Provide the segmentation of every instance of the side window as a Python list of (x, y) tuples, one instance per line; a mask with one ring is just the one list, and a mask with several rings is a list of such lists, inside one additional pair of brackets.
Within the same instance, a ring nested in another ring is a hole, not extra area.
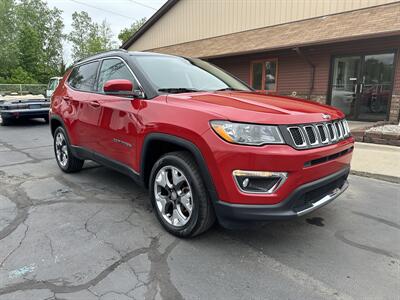
[(93, 62), (91, 63), (85, 64), (74, 68), (71, 73), (68, 79), (68, 84), (72, 87), (79, 90), (84, 91), (93, 91), (96, 78), (97, 70), (99, 62)]
[(102, 63), (99, 75), (98, 84), (98, 88), (97, 88), (99, 92), (103, 92), (104, 85), (107, 81), (115, 79), (124, 79), (129, 80), (132, 82), (134, 89), (138, 89), (138, 85), (132, 74), (128, 68), (125, 63), (118, 59), (105, 59)]

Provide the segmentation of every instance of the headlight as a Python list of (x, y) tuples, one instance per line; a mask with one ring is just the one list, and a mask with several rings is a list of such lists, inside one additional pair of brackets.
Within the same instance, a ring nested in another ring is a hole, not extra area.
[(283, 144), (284, 142), (279, 130), (276, 126), (261, 125), (253, 124), (239, 123), (235, 123), (227, 121), (211, 121), (210, 123), (215, 132), (223, 139), (228, 142), (237, 144), (252, 145), (275, 144)]

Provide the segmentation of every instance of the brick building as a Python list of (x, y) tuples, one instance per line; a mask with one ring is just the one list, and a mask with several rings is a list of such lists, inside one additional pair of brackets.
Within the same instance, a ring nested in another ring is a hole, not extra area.
[(347, 1), (343, 0), (229, 0), (169, 0), (122, 47), (129, 50), (156, 52), (203, 58), (225, 69), (249, 84), (256, 89), (269, 94), (291, 95), (329, 104), (340, 108), (350, 119), (370, 121), (390, 120), (398, 123), (400, 112), (400, 1), (370, 0)]

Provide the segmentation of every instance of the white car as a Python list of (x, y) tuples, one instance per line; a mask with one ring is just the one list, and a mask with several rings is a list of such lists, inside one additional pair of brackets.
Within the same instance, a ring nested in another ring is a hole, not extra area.
[(46, 98), (50, 98), (57, 87), (59, 83), (62, 78), (63, 77), (52, 77), (49, 82), (48, 85), (46, 92)]

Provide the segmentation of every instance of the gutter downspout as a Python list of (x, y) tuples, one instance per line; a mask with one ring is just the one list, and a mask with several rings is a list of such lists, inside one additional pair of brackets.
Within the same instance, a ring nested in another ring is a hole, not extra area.
[(300, 49), (299, 47), (295, 47), (297, 48), (293, 48), (293, 49), (311, 68), (311, 75), (310, 84), (308, 95), (308, 99), (310, 100), (312, 93), (314, 89), (315, 70), (315, 66), (308, 57), (304, 55), (304, 54)]

